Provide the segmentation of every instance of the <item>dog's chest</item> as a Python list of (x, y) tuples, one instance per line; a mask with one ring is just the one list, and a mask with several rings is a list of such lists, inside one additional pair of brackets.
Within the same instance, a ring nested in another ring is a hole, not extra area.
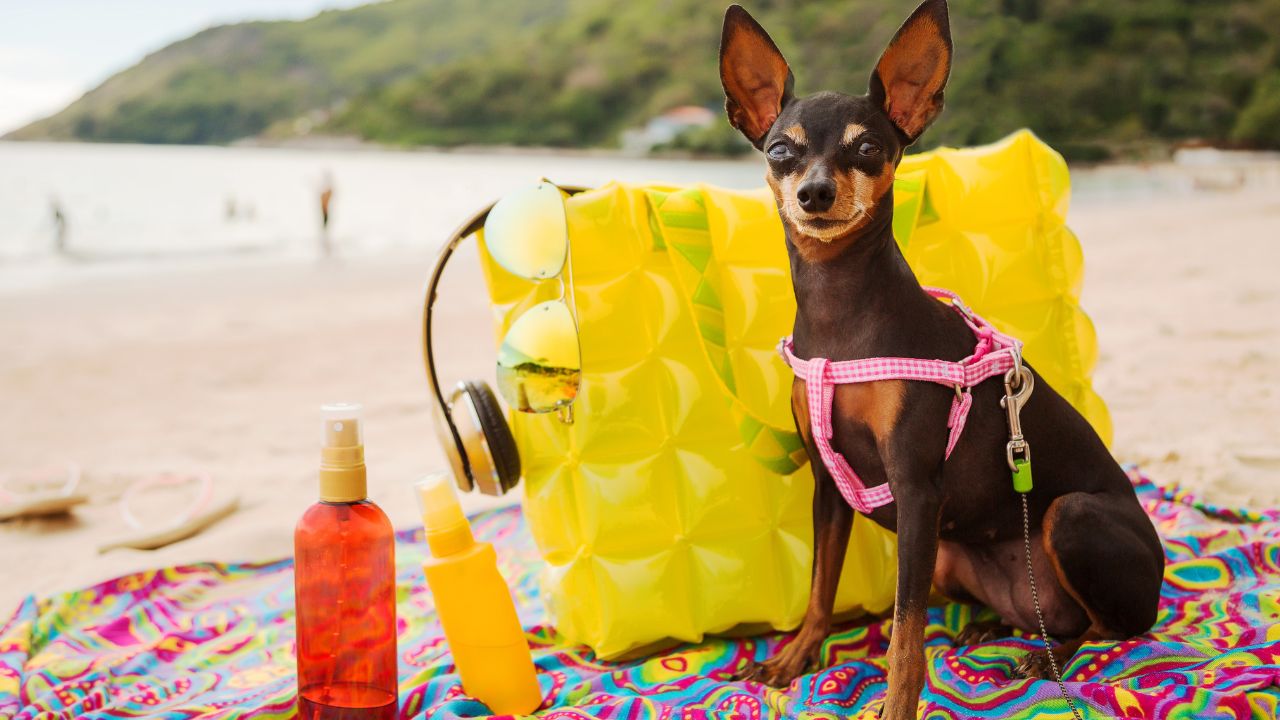
[[(1002, 431), (997, 395), (984, 388), (975, 388), (975, 406), (985, 403), (993, 407), (976, 408), (966, 427), (966, 435), (950, 459), (943, 463), (942, 453), (947, 434), (945, 405), (904, 380), (887, 380), (837, 385), (831, 387), (831, 413), (824, 417), (822, 407), (815, 414), (806, 382), (796, 377), (792, 387), (792, 407), (800, 434), (815, 461), (821, 463), (814, 440), (815, 428), (830, 429), (832, 449), (842, 456), (866, 488), (889, 481), (884, 451), (891, 446), (906, 446), (916, 453), (936, 453), (941, 469), (940, 482), (944, 497), (941, 535), (962, 542), (986, 542), (1007, 535), (1006, 529), (1016, 525), (1008, 495), (1011, 487), (1008, 471), (1004, 469)], [(868, 514), (876, 523), (894, 530), (895, 506), (889, 503)]]
[(812, 444), (814, 422), (823, 427), (829, 424), (833, 428), (862, 428), (869, 434), (873, 445), (878, 445), (892, 434), (901, 414), (906, 393), (906, 382), (901, 380), (886, 380), (835, 386), (832, 390), (832, 402), (829, 416), (824, 408), (817, 408), (816, 416), (809, 400), (809, 390), (806, 382), (798, 378), (793, 382), (792, 395), (792, 407), (798, 428), (806, 444)]

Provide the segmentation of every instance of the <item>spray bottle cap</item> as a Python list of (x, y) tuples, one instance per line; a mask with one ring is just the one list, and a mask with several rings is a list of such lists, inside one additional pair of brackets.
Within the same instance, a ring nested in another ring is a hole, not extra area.
[(445, 473), (433, 473), (425, 476), (414, 484), (423, 522), (426, 540), (433, 556), (438, 558), (453, 554), (470, 546), (474, 541), (469, 524), (464, 514), (454, 489), (450, 474)]
[(357, 502), (367, 498), (367, 482), (361, 421), (362, 405), (355, 403), (331, 403), (321, 406), (322, 422), (322, 436), (320, 476), (320, 500), (327, 502)]

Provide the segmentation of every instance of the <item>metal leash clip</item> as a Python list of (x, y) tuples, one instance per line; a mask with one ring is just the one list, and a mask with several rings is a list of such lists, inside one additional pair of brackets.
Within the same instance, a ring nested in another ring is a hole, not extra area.
[(1020, 413), (1023, 407), (1029, 400), (1034, 388), (1034, 377), (1028, 368), (1020, 363), (1004, 375), (1005, 396), (1001, 400), (1001, 406), (1006, 410), (1009, 428), (1010, 439), (1006, 446), (1006, 457), (1008, 465), (1012, 472), (1014, 488), (1021, 493), (1030, 492), (1032, 485), (1030, 458), (1030, 448), (1023, 434), (1020, 421)]

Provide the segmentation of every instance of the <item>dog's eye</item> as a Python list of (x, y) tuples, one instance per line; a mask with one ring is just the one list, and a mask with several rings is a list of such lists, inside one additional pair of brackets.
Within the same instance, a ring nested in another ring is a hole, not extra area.
[(881, 150), (879, 146), (870, 142), (863, 142), (859, 148), (859, 154), (866, 157), (871, 157), (877, 155)]
[(785, 159), (791, 155), (790, 150), (786, 144), (787, 143), (779, 142), (774, 144), (768, 149), (767, 154), (771, 159), (780, 160)]

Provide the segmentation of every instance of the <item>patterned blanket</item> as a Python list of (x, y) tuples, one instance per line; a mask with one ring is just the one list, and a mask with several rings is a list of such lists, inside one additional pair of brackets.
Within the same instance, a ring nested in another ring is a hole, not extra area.
[[(293, 585), (291, 560), (267, 563), (188, 565), (129, 575), (87, 589), (22, 604), (0, 631), (0, 718), (271, 718), (294, 716)], [(1089, 643), (1065, 669), (1067, 683), (1087, 718), (1275, 718), (1280, 707), (1280, 511), (1233, 511), (1209, 505), (1183, 493), (1159, 487), (1134, 473), (1134, 483), (1165, 542), (1168, 566), (1158, 622), (1150, 634), (1124, 643)], [(732, 669), (751, 659), (764, 659), (789, 638), (783, 634), (747, 639), (713, 639), (630, 662), (601, 662), (583, 648), (565, 646), (545, 622), (535, 584), (540, 562), (517, 509), (478, 515), (476, 535), (496, 543), (534, 648), (546, 702), (538, 715), (549, 718), (729, 718), (843, 716), (874, 717), (885, 692), (888, 621), (868, 619), (841, 627), (823, 646), (823, 669), (782, 690), (727, 680)], [(979, 610), (954, 603), (931, 609), (926, 643), (931, 667), (921, 709), (925, 718), (1068, 718), (1054, 682), (1017, 679), (1011, 673), (1020, 656), (1037, 645), (1036, 639), (1018, 636), (972, 647), (955, 647), (954, 636)], [(487, 710), (462, 694), (418, 567), (425, 547), (418, 530), (397, 536), (402, 717), (475, 717)]]

